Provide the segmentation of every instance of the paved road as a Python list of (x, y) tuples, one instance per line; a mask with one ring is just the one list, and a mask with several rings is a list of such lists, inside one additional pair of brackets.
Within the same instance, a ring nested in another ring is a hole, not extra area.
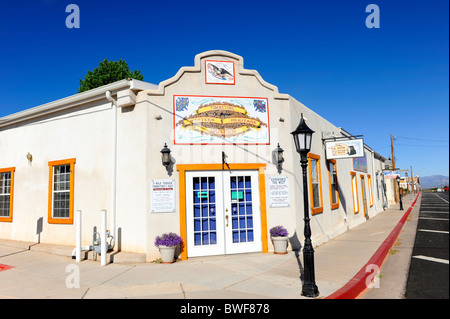
[(406, 299), (449, 299), (449, 193), (434, 193), (424, 192), (422, 195), (417, 231), (412, 255), (405, 296)]

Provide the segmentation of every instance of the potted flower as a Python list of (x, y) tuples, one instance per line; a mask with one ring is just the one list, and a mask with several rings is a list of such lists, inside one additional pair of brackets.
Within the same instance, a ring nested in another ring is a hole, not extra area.
[(274, 253), (277, 254), (287, 254), (288, 238), (288, 233), (287, 229), (282, 226), (276, 226), (270, 229), (270, 233), (274, 248)]
[(159, 248), (161, 256), (162, 263), (173, 263), (175, 258), (175, 251), (177, 246), (182, 242), (182, 238), (178, 235), (174, 233), (170, 232), (156, 237), (154, 242), (155, 246)]

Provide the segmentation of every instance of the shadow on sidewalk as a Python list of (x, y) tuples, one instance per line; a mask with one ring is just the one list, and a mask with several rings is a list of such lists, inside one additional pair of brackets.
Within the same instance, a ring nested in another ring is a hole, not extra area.
[(289, 241), (296, 258), (298, 264), (299, 270), (299, 278), (303, 286), (304, 278), (304, 269), (301, 260), (301, 255), (302, 245), (299, 240), (296, 231), (293, 236), (289, 238)]

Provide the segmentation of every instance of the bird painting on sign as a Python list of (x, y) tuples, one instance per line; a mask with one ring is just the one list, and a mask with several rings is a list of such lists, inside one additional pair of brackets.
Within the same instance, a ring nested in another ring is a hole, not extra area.
[(205, 80), (206, 84), (228, 84), (235, 85), (235, 78), (234, 63), (230, 61), (215, 61), (205, 60)]

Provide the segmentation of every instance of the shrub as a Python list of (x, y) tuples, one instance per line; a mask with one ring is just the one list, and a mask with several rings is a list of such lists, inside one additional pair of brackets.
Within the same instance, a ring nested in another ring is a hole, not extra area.
[(176, 246), (182, 242), (182, 238), (178, 235), (174, 233), (170, 232), (169, 233), (165, 233), (160, 236), (157, 236), (155, 239), (155, 243), (154, 241), (155, 246), (166, 246), (171, 247)]
[(288, 232), (287, 229), (282, 226), (276, 226), (270, 229), (270, 235), (273, 237), (286, 237), (288, 236)]

